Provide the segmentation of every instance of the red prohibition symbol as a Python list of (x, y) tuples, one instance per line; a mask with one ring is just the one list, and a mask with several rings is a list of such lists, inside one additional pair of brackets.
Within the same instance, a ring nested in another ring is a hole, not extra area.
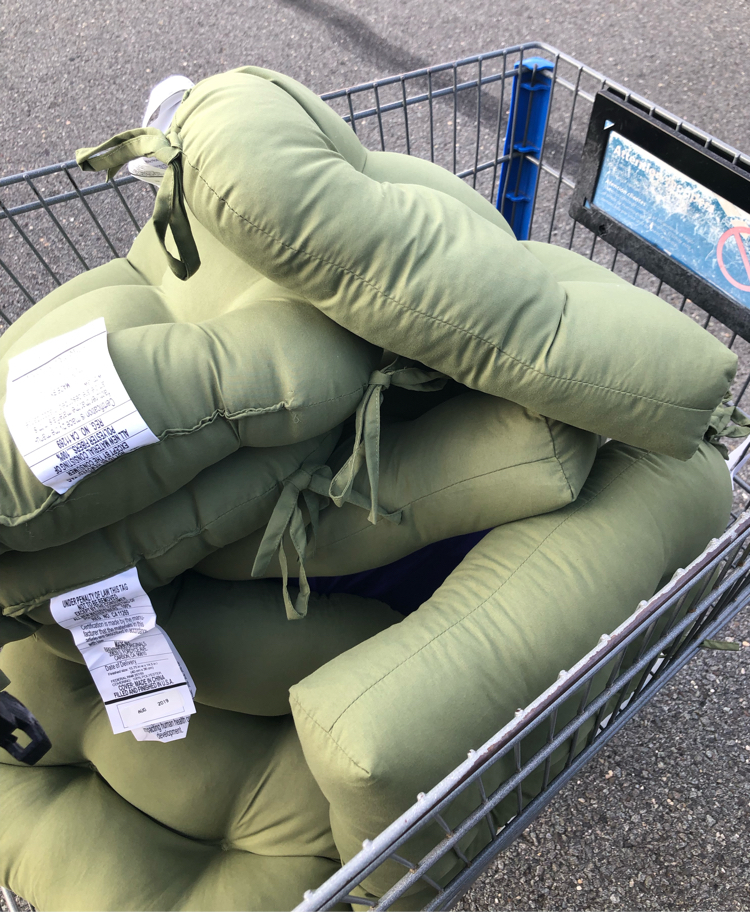
[[(739, 290), (750, 292), (750, 259), (742, 235), (750, 235), (750, 226), (736, 226), (724, 232), (718, 241), (716, 255), (721, 272), (730, 283)], [(730, 273), (724, 262), (724, 247), (733, 238), (739, 251), (745, 273), (742, 277), (747, 284), (743, 283)]]

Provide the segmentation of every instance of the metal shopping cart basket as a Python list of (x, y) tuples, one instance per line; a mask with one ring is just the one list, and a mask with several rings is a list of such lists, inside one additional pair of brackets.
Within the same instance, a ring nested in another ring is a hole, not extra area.
[[(597, 139), (593, 111), (603, 90), (609, 104), (628, 107), (631, 117), (652, 123), (658, 131), (740, 178), (750, 174), (750, 159), (545, 43), (527, 43), (324, 95), (369, 147), (426, 157), (450, 169), (498, 205), (518, 236), (567, 246), (661, 296), (693, 318), (739, 354), (741, 366), (733, 393), (735, 404), (744, 405), (750, 378), (750, 325), (741, 306), (732, 306), (731, 296), (702, 284), (671, 257), (590, 206), (592, 165)], [(562, 787), (690, 660), (707, 638), (715, 637), (750, 601), (750, 512), (744, 513), (750, 486), (743, 476), (747, 449), (743, 444), (729, 456), (736, 494), (731, 526), (616, 630), (602, 636), (597, 646), (480, 747), (468, 751), (468, 758), (439, 783), (425, 783), (426, 792), (382, 833), (376, 835), (328, 881), (305, 895), (297, 910), (326, 909), (343, 900), (385, 909), (418, 881), (433, 886), (435, 894), (427, 909), (448, 908), (461, 896), (493, 858), (519, 836)], [(81, 173), (72, 161), (0, 179), (0, 317), (7, 324), (56, 285), (125, 251), (150, 214), (154, 189), (127, 175), (108, 182)], [(378, 903), (350, 895), (377, 866), (395, 861), (403, 867), (403, 876)], [(424, 858), (403, 857), (402, 847), (418, 830), (437, 823), (444, 835)], [(446, 808), (467, 788), (477, 794), (476, 809), (454, 829), (445, 824)], [(490, 827), (491, 841), (476, 859), (464, 858), (458, 843), (475, 826)], [(459, 856), (464, 869), (443, 887), (430, 877), (431, 867), (448, 852)], [(505, 757), (510, 759), (516, 772), (492, 793), (484, 789), (483, 774)], [(490, 810), (508, 800), (517, 802), (515, 817), (497, 831)], [(522, 756), (521, 743), (534, 730), (544, 733), (545, 746), (531, 757)], [(521, 797), (524, 780), (541, 770), (541, 787), (530, 804)], [(575, 719), (558, 727), (558, 709), (574, 695), (578, 708)], [(551, 757), (562, 745), (568, 754), (563, 771), (551, 776)], [(592, 680), (604, 667), (611, 669), (605, 690), (592, 692)], [(625, 652), (636, 643), (637, 660), (626, 665)], [(741, 290), (750, 278), (734, 278), (731, 284)], [(16, 908), (13, 896), (3, 889), (8, 908)], [(611, 121), (600, 119), (598, 139)]]

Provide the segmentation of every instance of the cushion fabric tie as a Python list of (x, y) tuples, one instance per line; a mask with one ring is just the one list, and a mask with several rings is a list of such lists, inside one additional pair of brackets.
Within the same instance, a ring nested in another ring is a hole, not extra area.
[[(328, 466), (312, 461), (304, 464), (286, 480), (261, 541), (252, 570), (252, 577), (261, 576), (277, 552), (282, 573), (284, 601), (288, 620), (306, 617), (310, 590), (304, 567), (304, 559), (309, 546), (313, 554), (320, 510), (328, 503), (328, 491), (332, 473)], [(288, 565), (283, 542), (287, 530), (299, 559), (299, 592), (293, 605), (288, 590)], [(300, 500), (304, 501), (309, 517), (309, 523), (305, 522)]]
[[(168, 166), (155, 200), (153, 216), (154, 228), (171, 270), (181, 281), (189, 278), (200, 268), (200, 259), (189, 222), (185, 205), (182, 174), (181, 145), (179, 135), (171, 129), (167, 135), (154, 127), (144, 127), (120, 133), (96, 147), (79, 149), (76, 153), (76, 161), (83, 171), (107, 171), (107, 179), (112, 180), (119, 169), (129, 161), (142, 157), (154, 157)], [(178, 252), (177, 258), (170, 253), (166, 246), (166, 231), (169, 226)]]
[(380, 445), (380, 408), (384, 391), (392, 385), (409, 390), (427, 392), (440, 390), (448, 380), (442, 373), (419, 366), (405, 358), (398, 357), (389, 365), (372, 373), (365, 393), (356, 410), (355, 435), (352, 453), (333, 479), (330, 485), (329, 495), (334, 504), (340, 507), (347, 501), (361, 505), (359, 496), (353, 490), (353, 484), (362, 465), (366, 462), (370, 489), (370, 503), (369, 522), (376, 524), (379, 516), (394, 522), (400, 522), (401, 512), (388, 513), (378, 504)]
[(730, 401), (729, 391), (713, 412), (704, 438), (720, 451), (726, 460), (728, 457), (728, 448), (718, 441), (721, 437), (733, 439), (746, 437), (750, 432), (750, 418)]

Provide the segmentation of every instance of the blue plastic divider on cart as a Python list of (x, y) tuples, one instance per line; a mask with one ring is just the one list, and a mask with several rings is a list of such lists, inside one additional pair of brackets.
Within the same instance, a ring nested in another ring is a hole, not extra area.
[(553, 62), (541, 57), (530, 57), (514, 65), (517, 72), (513, 80), (510, 109), (503, 154), (510, 157), (501, 166), (496, 207), (508, 221), (518, 240), (528, 240), (538, 178), (539, 166), (527, 156), (540, 156), (545, 134), (551, 98)]

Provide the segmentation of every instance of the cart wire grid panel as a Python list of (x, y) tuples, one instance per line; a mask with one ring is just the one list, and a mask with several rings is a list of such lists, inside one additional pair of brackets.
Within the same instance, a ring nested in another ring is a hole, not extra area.
[[(439, 783), (425, 783), (426, 790), (392, 825), (363, 844), (362, 850), (321, 886), (306, 893), (296, 911), (328, 909), (341, 902), (386, 909), (415, 885), (430, 886), (435, 894), (425, 909), (449, 909), (505, 847), (518, 837), (563, 786), (692, 658), (705, 640), (716, 636), (750, 601), (750, 518), (746, 444), (729, 456), (735, 489), (732, 523), (725, 533), (648, 602), (642, 602), (617, 630), (603, 635), (595, 648), (481, 746), (467, 745), (467, 759)], [(569, 215), (595, 95), (604, 88), (729, 162), (750, 168), (748, 157), (548, 45), (536, 41), (333, 92), (322, 97), (352, 126), (366, 147), (421, 156), (451, 170), (498, 206), (520, 238), (546, 242), (572, 249), (664, 299), (687, 314), (739, 355), (740, 367), (732, 392), (735, 405), (748, 405), (750, 344), (737, 334)], [(128, 175), (102, 182), (100, 175), (83, 174), (72, 160), (0, 179), (0, 319), (5, 327), (60, 283), (126, 252), (153, 209), (154, 189)], [(395, 861), (404, 876), (377, 902), (354, 893), (376, 867)], [(437, 833), (433, 849), (421, 858), (404, 857), (401, 847), (426, 826)], [(448, 885), (439, 885), (429, 874), (436, 862), (448, 853), (459, 858), (463, 867)], [(474, 797), (474, 810), (457, 827), (446, 824), (446, 811), (457, 796), (467, 791)], [(488, 828), (489, 842), (476, 858), (466, 858), (459, 845), (475, 827)], [(516, 771), (496, 790), (486, 790), (483, 777), (499, 761)], [(573, 699), (577, 707), (573, 720), (558, 726), (558, 709)], [(501, 804), (512, 811), (509, 821), (498, 829), (493, 812)], [(544, 746), (532, 753), (526, 747), (529, 734), (542, 732)], [(606, 688), (592, 688), (595, 676), (605, 671)], [(3, 888), (7, 909), (17, 909), (16, 898)], [(535, 776), (534, 797), (523, 787)], [(551, 776), (553, 760), (557, 769), (563, 754), (563, 770)]]

